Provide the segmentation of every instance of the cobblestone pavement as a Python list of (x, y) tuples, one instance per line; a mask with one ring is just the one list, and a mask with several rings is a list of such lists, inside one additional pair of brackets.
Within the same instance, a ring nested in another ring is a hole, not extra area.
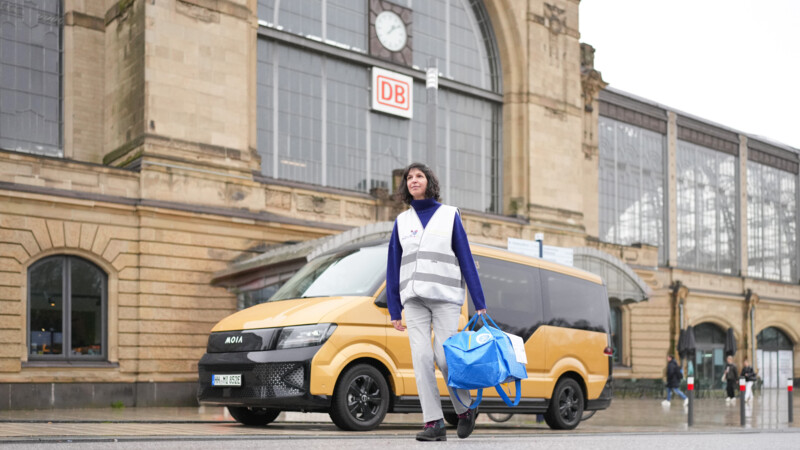
[[(222, 407), (200, 407), (191, 408), (107, 408), (64, 410), (0, 411), (0, 443), (39, 440), (47, 441), (86, 438), (119, 437), (123, 438), (181, 436), (241, 437), (245, 436), (274, 437), (306, 435), (321, 437), (355, 437), (361, 434), (341, 431), (332, 424), (326, 413), (283, 413), (274, 423), (264, 427), (245, 427), (235, 422)], [(693, 427), (687, 427), (687, 410), (680, 400), (674, 398), (670, 407), (664, 407), (659, 399), (615, 399), (609, 409), (599, 412), (572, 431), (552, 431), (543, 423), (537, 423), (535, 415), (514, 415), (510, 420), (500, 423), (490, 420), (487, 414), (480, 414), (476, 428), (475, 435), (542, 434), (653, 433), (669, 433), (741, 431), (739, 404), (728, 404), (722, 399), (703, 399), (695, 401), (694, 410), (695, 423)], [(793, 396), (795, 424), (788, 424), (787, 397), (785, 391), (765, 391), (746, 406), (746, 430), (753, 431), (764, 430), (800, 432), (800, 395)], [(390, 414), (379, 428), (368, 434), (373, 435), (397, 436), (415, 433), (421, 424), (421, 414)]]

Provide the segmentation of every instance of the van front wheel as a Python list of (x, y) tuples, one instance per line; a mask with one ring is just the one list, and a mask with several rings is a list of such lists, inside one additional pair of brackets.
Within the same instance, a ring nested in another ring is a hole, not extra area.
[(255, 408), (227, 406), (227, 408), (234, 419), (241, 424), (249, 426), (264, 426), (274, 421), (279, 415), (281, 411), (274, 409), (253, 407)]
[(570, 378), (563, 378), (557, 384), (554, 390), (549, 407), (544, 416), (547, 424), (553, 429), (558, 429), (569, 430), (573, 429), (580, 423), (583, 413), (584, 403), (584, 399), (582, 390), (577, 382)]
[(390, 395), (388, 384), (382, 374), (375, 367), (365, 364), (358, 364), (348, 369), (339, 379), (336, 386), (329, 414), (332, 420), (339, 428), (349, 431), (369, 431), (380, 425), (385, 417), (389, 407)]

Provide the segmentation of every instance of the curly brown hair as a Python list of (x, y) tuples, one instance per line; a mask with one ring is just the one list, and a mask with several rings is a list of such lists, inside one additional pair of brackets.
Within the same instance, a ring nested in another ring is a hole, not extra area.
[(406, 204), (410, 206), (413, 197), (408, 190), (407, 183), (407, 178), (411, 169), (418, 169), (424, 174), (427, 180), (427, 185), (425, 193), (425, 198), (431, 198), (437, 201), (441, 201), (439, 183), (438, 179), (431, 169), (427, 165), (418, 162), (414, 162), (404, 169), (402, 180), (396, 195)]

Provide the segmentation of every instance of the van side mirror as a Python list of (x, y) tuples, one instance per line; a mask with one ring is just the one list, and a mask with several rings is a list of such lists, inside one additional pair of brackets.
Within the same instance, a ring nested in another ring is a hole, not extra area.
[(386, 294), (386, 290), (385, 289), (381, 291), (381, 292), (377, 297), (374, 302), (375, 305), (381, 308), (388, 308), (388, 303)]

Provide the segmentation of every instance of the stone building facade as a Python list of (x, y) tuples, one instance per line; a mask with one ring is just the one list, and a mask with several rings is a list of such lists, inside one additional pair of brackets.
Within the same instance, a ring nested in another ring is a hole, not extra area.
[[(543, 232), (549, 245), (586, 249), (597, 269), (632, 282), (634, 294), (613, 297), (618, 343), (617, 379), (658, 379), (662, 376), (665, 352), (675, 350), (680, 329), (707, 324), (733, 332), (741, 350), (752, 351), (762, 330), (779, 330), (775, 352), (791, 350), (793, 376), (797, 377), (800, 312), (796, 199), (783, 237), (794, 235), (794, 253), (778, 257), (787, 268), (773, 281), (748, 265), (747, 175), (751, 161), (792, 175), (796, 198), (798, 152), (608, 88), (592, 64), (591, 48), (579, 44), (578, 0), (406, 1), (131, 0), (32, 2), (9, 0), (0, 4), (0, 22), (15, 33), (4, 35), (0, 93), (0, 408), (79, 406), (188, 404), (194, 401), (198, 362), (213, 324), (239, 307), (243, 289), (216, 281), (266, 251), (393, 219), (400, 206), (390, 198), (394, 170), (431, 155), (451, 201), (462, 208), (466, 230), (474, 242), (506, 247), (507, 238), (531, 239)], [(684, 142), (736, 157), (735, 262), (725, 270), (711, 270), (681, 261), (678, 160)], [(607, 129), (646, 130), (663, 143), (660, 234), (616, 234), (604, 192)], [(368, 73), (375, 66), (413, 78), (414, 119), (405, 119), (371, 111)], [(400, 52), (383, 52), (374, 19), (389, 10), (405, 21), (408, 40)], [(425, 69), (432, 60), (439, 71), (438, 107), (426, 102)], [(432, 125), (438, 137), (426, 148), (426, 132)], [(711, 336), (709, 351), (714, 355), (718, 345)]]

